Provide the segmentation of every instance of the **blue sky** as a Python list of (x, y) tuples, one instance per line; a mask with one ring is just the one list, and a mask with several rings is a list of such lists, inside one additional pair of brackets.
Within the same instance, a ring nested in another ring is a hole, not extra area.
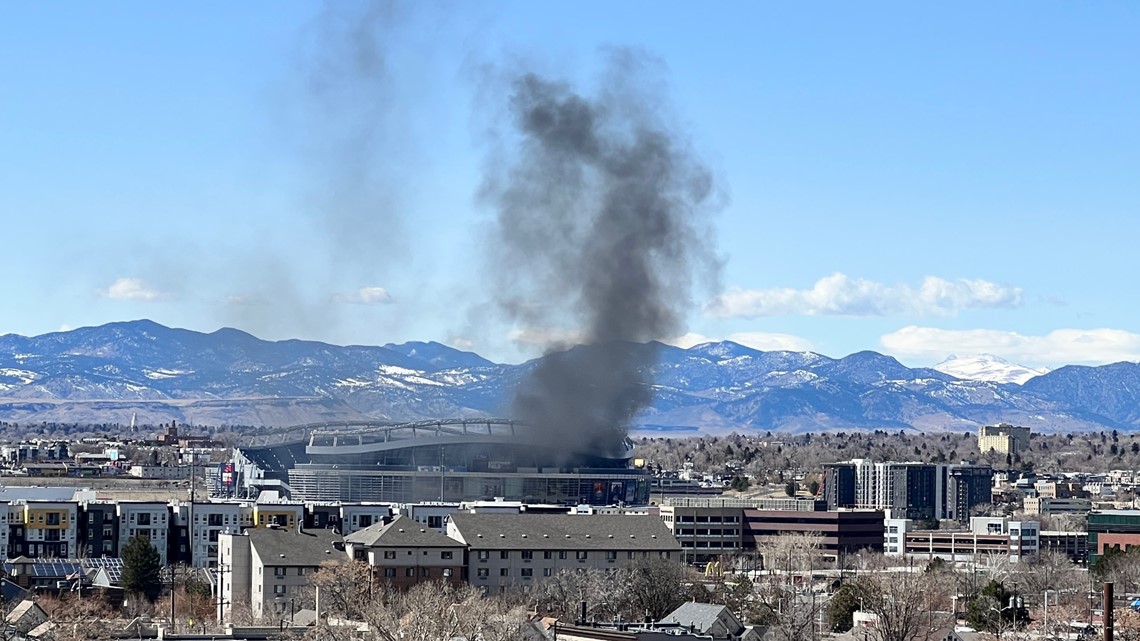
[[(724, 265), (721, 292), (703, 292), (679, 344), (729, 337), (765, 349), (812, 349), (835, 357), (867, 348), (893, 354), (909, 365), (930, 365), (950, 354), (989, 352), (1032, 366), (1140, 360), (1132, 255), (1140, 227), (1140, 126), (1139, 7), (1130, 3), (986, 3), (928, 6), (924, 3), (420, 3), (396, 8), (381, 31), (388, 71), (374, 87), (342, 90), (331, 73), (364, 5), (297, 2), (119, 3), (0, 4), (0, 235), (5, 277), (0, 288), (0, 333), (36, 334), (136, 317), (206, 331), (229, 325), (272, 339), (297, 337), (352, 344), (436, 339), (513, 361), (541, 350), (528, 337), (575, 328), (518, 328), (493, 313), (482, 268), (495, 247), (486, 241), (493, 213), (477, 202), (490, 97), (481, 92), (480, 69), (524, 66), (567, 79), (588, 92), (608, 46), (641, 47), (665, 62), (673, 110), (731, 198), (714, 222)], [(365, 148), (365, 162), (345, 161), (344, 148)]]

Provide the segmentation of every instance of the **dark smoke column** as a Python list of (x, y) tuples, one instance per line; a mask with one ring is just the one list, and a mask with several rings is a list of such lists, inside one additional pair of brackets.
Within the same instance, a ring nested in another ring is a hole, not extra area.
[(648, 72), (656, 63), (632, 52), (620, 51), (612, 55), (606, 76), (594, 97), (582, 96), (567, 85), (527, 73), (512, 82), (509, 107), (513, 131), (502, 157), (494, 157), (482, 196), (497, 209), (497, 247), (491, 249), (498, 266), (498, 301), (517, 324), (529, 329), (574, 328), (579, 346), (565, 352), (566, 342), (546, 342), (547, 356), (516, 389), (512, 416), (548, 432), (552, 443), (564, 443), (567, 451), (620, 452), (629, 421), (652, 401), (652, 371), (658, 348), (643, 343), (680, 336), (696, 284), (714, 284), (718, 265), (707, 222), (715, 195), (711, 173), (693, 154), (687, 140), (668, 123), (660, 79)]

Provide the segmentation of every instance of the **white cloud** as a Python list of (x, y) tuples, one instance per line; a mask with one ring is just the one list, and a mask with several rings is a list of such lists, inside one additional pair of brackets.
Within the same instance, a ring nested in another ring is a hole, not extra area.
[(900, 314), (915, 314), (923, 316), (949, 316), (966, 309), (1012, 308), (1022, 305), (1022, 290), (979, 279), (962, 279), (950, 280), (928, 275), (917, 288), (906, 284), (890, 285), (862, 278), (852, 278), (840, 272), (819, 279), (810, 289), (775, 288), (771, 289), (730, 289), (711, 304), (708, 311), (715, 317), (754, 317), (784, 315), (833, 316), (884, 316)]
[(941, 360), (949, 354), (996, 354), (1012, 362), (1028, 366), (1045, 366), (1054, 367), (1067, 364), (1082, 364), (1097, 365), (1123, 361), (1140, 361), (1140, 334), (1110, 328), (1084, 329), (1060, 329), (1038, 336), (1020, 334), (1016, 332), (990, 329), (950, 330), (928, 327), (909, 326), (881, 337), (880, 342), (884, 350), (896, 356), (930, 360)]
[(110, 287), (99, 291), (100, 295), (109, 299), (123, 301), (154, 302), (168, 299), (170, 294), (149, 287), (141, 278), (118, 278)]
[(68, 332), (73, 330), (74, 328), (72, 325), (64, 323), (65, 324), (61, 324), (58, 331), (61, 332)]
[(392, 302), (392, 298), (385, 288), (373, 286), (359, 288), (356, 292), (340, 293), (336, 293), (333, 297), (334, 302), (340, 303), (366, 305), (384, 304)]
[[(795, 351), (800, 352), (813, 350), (812, 343), (807, 339), (789, 334), (758, 332), (739, 332), (730, 334), (724, 339), (761, 351)], [(672, 345), (686, 349), (701, 344), (723, 340), (692, 332), (665, 342)]]

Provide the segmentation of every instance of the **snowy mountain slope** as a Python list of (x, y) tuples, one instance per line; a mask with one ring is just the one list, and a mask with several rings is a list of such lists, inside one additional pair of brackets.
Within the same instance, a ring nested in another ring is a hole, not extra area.
[[(433, 342), (344, 347), (309, 341), (264, 341), (233, 328), (204, 333), (168, 328), (150, 321), (133, 321), (30, 337), (0, 335), (0, 420), (36, 421), (123, 422), (135, 411), (148, 421), (176, 419), (244, 425), (272, 425), (368, 417), (395, 420), (510, 414), (511, 391), (539, 360), (515, 365), (494, 363), (477, 355)], [(810, 352), (761, 352), (728, 341), (682, 349), (657, 343), (577, 347), (572, 350), (629, 349), (649, 364), (655, 402), (635, 419), (638, 424), (666, 430), (730, 429), (801, 430), (882, 428), (965, 429), (1004, 420), (1044, 429), (1140, 428), (1140, 366), (1126, 363), (1098, 368), (1065, 368), (1030, 379), (1024, 386), (992, 380), (969, 380), (942, 369), (909, 369), (890, 356), (865, 351), (837, 359)]]
[(959, 356), (951, 355), (945, 360), (933, 366), (933, 369), (960, 379), (1001, 383), (1010, 383), (1023, 384), (1030, 379), (1044, 374), (1049, 370), (1043, 369), (1035, 369), (1011, 363), (997, 356), (990, 354), (982, 354), (971, 356)]

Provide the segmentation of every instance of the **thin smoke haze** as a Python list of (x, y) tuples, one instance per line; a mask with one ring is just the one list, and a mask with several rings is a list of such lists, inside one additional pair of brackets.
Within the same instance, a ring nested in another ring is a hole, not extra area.
[(570, 450), (608, 453), (620, 451), (628, 423), (652, 401), (651, 372), (659, 349), (652, 342), (683, 334), (684, 315), (694, 307), (694, 288), (715, 283), (719, 267), (708, 224), (719, 203), (712, 173), (670, 119), (658, 62), (640, 53), (620, 49), (610, 53), (605, 74), (592, 96), (581, 93), (567, 83), (522, 72), (510, 82), (508, 108), (513, 129), (502, 154), (493, 154), (481, 197), (496, 210), (496, 301), (515, 324), (526, 328), (572, 326), (583, 345), (557, 354), (566, 344), (547, 343), (548, 358), (539, 361), (518, 387), (512, 402), (512, 416), (546, 431)]

